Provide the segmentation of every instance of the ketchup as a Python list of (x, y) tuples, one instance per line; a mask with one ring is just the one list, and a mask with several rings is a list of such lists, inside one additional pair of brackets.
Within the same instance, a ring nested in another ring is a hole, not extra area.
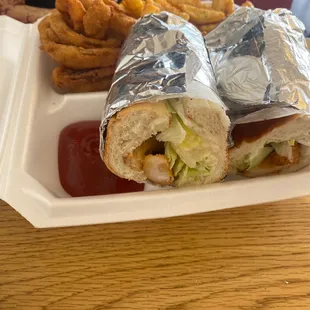
[(110, 194), (143, 191), (145, 185), (117, 177), (108, 170), (101, 158), (99, 152), (99, 131), (100, 121), (84, 121), (69, 125), (63, 129), (59, 137), (58, 156), (58, 165), (60, 181), (65, 191), (73, 197), (77, 197)]

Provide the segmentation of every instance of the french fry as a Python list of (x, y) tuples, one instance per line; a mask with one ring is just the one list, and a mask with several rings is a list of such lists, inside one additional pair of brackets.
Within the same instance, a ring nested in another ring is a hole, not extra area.
[(125, 8), (125, 9), (129, 14), (131, 16), (135, 18), (139, 18), (143, 15), (142, 14), (144, 7), (144, 2), (141, 0), (124, 0), (121, 2), (121, 6)]
[(224, 13), (225, 13), (226, 9), (226, 0), (213, 0), (212, 3), (212, 8), (216, 11), (220, 11)]
[(218, 23), (216, 23), (212, 24), (201, 25), (197, 28), (204, 34), (206, 34), (210, 32), (215, 29), (218, 25)]
[(226, 14), (227, 16), (231, 15), (234, 11), (234, 0), (226, 0)]
[(160, 12), (160, 8), (154, 4), (153, 0), (146, 0), (145, 2), (144, 9), (142, 14), (143, 16), (149, 14), (155, 13), (159, 13)]
[(201, 5), (201, 1), (199, 0), (167, 0), (169, 3), (177, 7), (180, 7), (178, 6), (183, 4), (187, 5), (195, 6), (197, 7)]
[(194, 5), (194, 6), (210, 10), (213, 10), (212, 5), (212, 3), (201, 3), (198, 5)]
[(250, 1), (245, 1), (242, 5), (242, 6), (249, 7), (254, 7), (253, 3)]
[(221, 12), (199, 8), (188, 5), (181, 4), (179, 7), (190, 16), (190, 21), (198, 25), (210, 24), (219, 22), (225, 19), (225, 14)]
[(155, 0), (155, 3), (158, 3), (162, 11), (167, 11), (183, 18), (186, 20), (189, 20), (189, 15), (186, 13), (182, 12), (182, 11), (165, 0)]
[(68, 2), (68, 12), (70, 16), (73, 26), (73, 28), (76, 32), (81, 33), (83, 30), (83, 18), (86, 12), (86, 11), (82, 3), (78, 0), (67, 0)]

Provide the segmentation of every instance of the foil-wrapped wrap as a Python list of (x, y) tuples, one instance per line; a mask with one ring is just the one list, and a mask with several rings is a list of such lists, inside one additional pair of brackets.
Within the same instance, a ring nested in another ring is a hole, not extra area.
[(283, 9), (264, 11), (259, 9), (242, 7), (224, 21), (214, 30), (205, 37), (205, 42), (210, 54), (211, 61), (214, 69), (219, 93), (228, 107), (232, 122), (237, 123), (259, 121), (288, 115), (293, 113), (310, 113), (310, 56), (304, 35), (304, 25), (290, 11)]
[(213, 69), (200, 31), (190, 23), (179, 17), (167, 12), (144, 16), (135, 24), (128, 38), (124, 43), (103, 113), (100, 129), (100, 143), (101, 155), (104, 148), (104, 137), (105, 129), (109, 119), (120, 110), (138, 102), (147, 101), (156, 101), (169, 98), (185, 97), (207, 99), (220, 105), (226, 110), (225, 106), (218, 94)]

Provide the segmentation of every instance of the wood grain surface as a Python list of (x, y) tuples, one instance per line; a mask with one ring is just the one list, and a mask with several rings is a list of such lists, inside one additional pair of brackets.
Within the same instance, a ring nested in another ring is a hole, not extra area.
[(42, 230), (35, 229), (11, 208), (0, 201), (0, 309), (43, 310), (66, 310), (70, 309), (87, 310), (115, 309), (172, 310), (229, 309), (251, 310), (256, 309), (310, 309), (310, 197), (277, 203), (233, 209), (185, 217), (93, 226)]

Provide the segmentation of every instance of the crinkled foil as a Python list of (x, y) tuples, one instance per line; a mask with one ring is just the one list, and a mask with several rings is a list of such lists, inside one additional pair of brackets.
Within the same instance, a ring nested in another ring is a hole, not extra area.
[(310, 56), (304, 35), (304, 25), (290, 11), (283, 9), (264, 11), (259, 9), (242, 7), (224, 21), (214, 30), (205, 37), (205, 42), (210, 54), (211, 61), (214, 68), (219, 92), (229, 109), (228, 113), (234, 123), (259, 121), (288, 115), (294, 113), (310, 113)]
[(184, 97), (207, 99), (222, 106), (226, 109), (218, 94), (214, 74), (208, 53), (205, 47), (203, 37), (197, 28), (183, 19), (167, 12), (148, 15), (140, 19), (134, 26), (123, 47), (103, 113), (100, 131), (101, 140), (100, 144), (101, 154), (104, 148), (104, 135), (106, 126), (109, 119), (120, 110), (138, 102), (147, 101), (156, 101), (169, 98)]

